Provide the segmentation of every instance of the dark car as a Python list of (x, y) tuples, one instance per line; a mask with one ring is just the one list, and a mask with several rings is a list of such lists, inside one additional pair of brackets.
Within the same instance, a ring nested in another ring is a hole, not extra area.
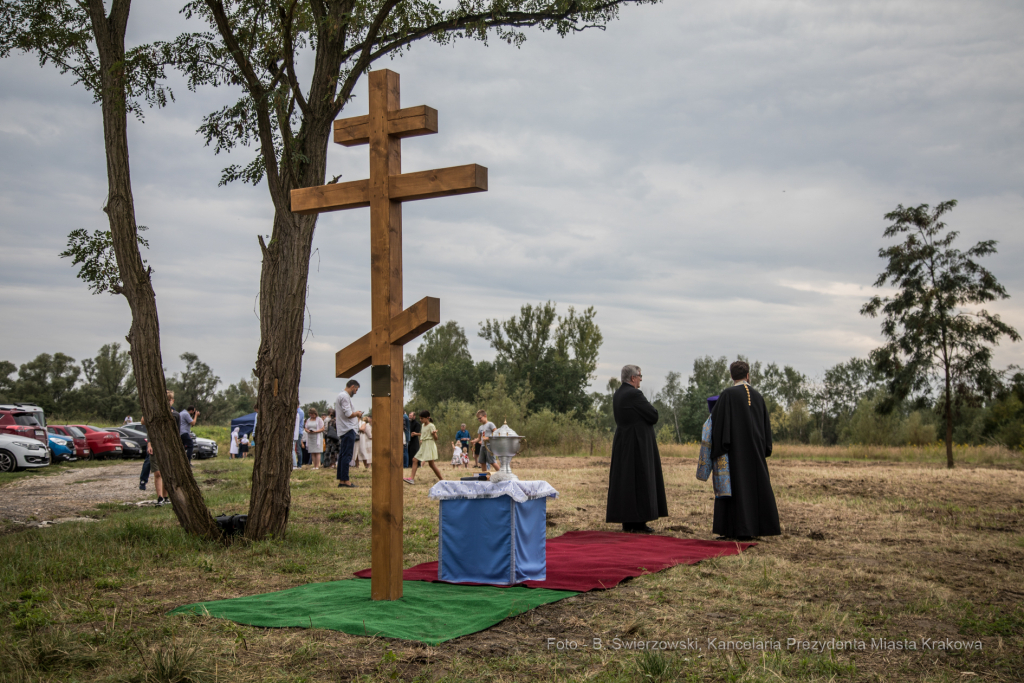
[[(193, 452), (193, 458), (202, 460), (217, 457), (218, 455), (218, 446), (215, 440), (199, 437), (190, 432), (191, 437), (194, 445)], [(146, 426), (141, 423), (135, 423), (133, 422), (125, 426), (125, 428), (146, 433)]]
[(26, 438), (34, 439), (48, 445), (45, 416), (43, 410), (37, 406), (30, 404), (17, 403), (0, 405), (0, 432)]
[(119, 428), (112, 428), (107, 431), (116, 433), (120, 436), (122, 447), (122, 456), (126, 458), (145, 458), (147, 453), (148, 439), (147, 434), (131, 429), (121, 427)]
[(78, 458), (89, 458), (91, 455), (91, 450), (88, 445), (84, 432), (75, 427), (64, 425), (47, 425), (47, 430), (50, 435), (58, 436), (72, 440), (74, 444), (75, 456)]

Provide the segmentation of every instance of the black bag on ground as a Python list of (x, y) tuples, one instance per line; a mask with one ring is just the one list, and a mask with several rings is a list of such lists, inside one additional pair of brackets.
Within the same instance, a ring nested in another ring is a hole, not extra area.
[(227, 536), (235, 535), (239, 535), (243, 533), (247, 519), (247, 515), (222, 515), (215, 518), (215, 520), (222, 533)]

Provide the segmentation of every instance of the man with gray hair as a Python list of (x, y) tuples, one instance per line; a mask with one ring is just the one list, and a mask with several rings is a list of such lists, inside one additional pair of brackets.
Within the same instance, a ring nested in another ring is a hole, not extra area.
[(667, 503), (661, 465), (654, 427), (658, 420), (658, 413), (639, 389), (642, 378), (641, 369), (634, 365), (625, 365), (621, 373), (622, 383), (613, 396), (613, 410), (616, 428), (613, 440), (606, 523), (622, 523), (623, 532), (650, 533), (654, 531), (646, 522), (668, 516)]

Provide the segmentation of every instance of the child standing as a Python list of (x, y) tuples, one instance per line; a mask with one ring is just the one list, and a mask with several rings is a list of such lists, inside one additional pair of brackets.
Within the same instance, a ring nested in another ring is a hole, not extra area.
[(440, 481), (445, 479), (436, 464), (439, 456), (437, 446), (437, 428), (432, 422), (430, 411), (424, 410), (419, 413), (419, 420), (422, 425), (420, 436), (420, 446), (413, 460), (410, 477), (402, 479), (409, 484), (414, 484), (417, 470), (421, 463), (427, 463)]
[(451, 463), (454, 469), (462, 465), (462, 451), (459, 445), (454, 442), (450, 442), (453, 449), (453, 454)]

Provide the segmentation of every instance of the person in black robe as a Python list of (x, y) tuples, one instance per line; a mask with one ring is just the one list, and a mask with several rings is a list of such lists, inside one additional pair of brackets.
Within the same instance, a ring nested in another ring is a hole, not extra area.
[(771, 429), (768, 411), (762, 396), (749, 385), (749, 365), (742, 361), (736, 361), (730, 367), (730, 373), (736, 385), (721, 392), (712, 412), (712, 435), (711, 456), (714, 460), (728, 453), (732, 496), (715, 499), (713, 532), (725, 538), (742, 539), (781, 534), (779, 516), (766, 462), (772, 451)]
[(613, 440), (606, 522), (622, 524), (623, 531), (638, 533), (652, 533), (653, 529), (645, 522), (669, 515), (661, 465), (654, 427), (658, 420), (658, 413), (639, 389), (642, 376), (639, 366), (627, 365), (622, 369), (622, 383), (613, 396), (613, 410), (616, 428)]
[(410, 460), (418, 453), (420, 445), (420, 440), (422, 424), (414, 412), (410, 412), (410, 435), (408, 449)]

